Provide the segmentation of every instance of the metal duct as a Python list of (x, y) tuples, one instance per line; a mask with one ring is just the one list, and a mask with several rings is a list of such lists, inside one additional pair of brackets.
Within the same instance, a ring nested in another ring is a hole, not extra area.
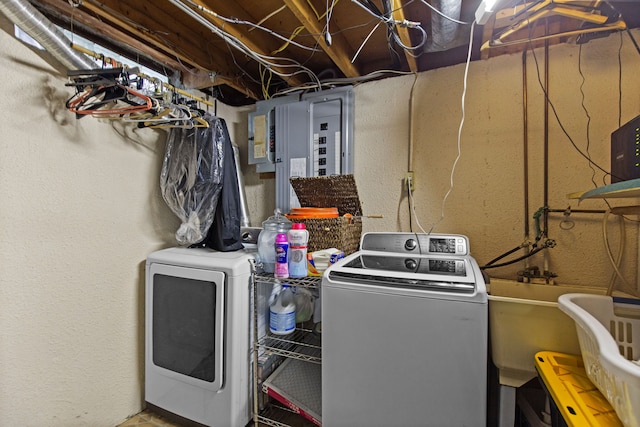
[(240, 161), (239, 148), (233, 141), (232, 144), (234, 156), (234, 160), (236, 168), (236, 173), (238, 188), (239, 190), (241, 214), (240, 223), (241, 227), (250, 227), (250, 221), (248, 213), (248, 207), (246, 198), (244, 181), (240, 166)]
[[(440, 51), (447, 50), (457, 45), (455, 44), (458, 34), (459, 24), (454, 22), (449, 19), (445, 18), (438, 13), (432, 12), (432, 33), (430, 39), (425, 48), (426, 51)], [(431, 0), (431, 5), (445, 15), (456, 20), (460, 20), (462, 0)]]
[(97, 66), (85, 55), (76, 51), (71, 47), (71, 43), (63, 33), (33, 6), (27, 0), (2, 0), (0, 3), (0, 11), (11, 21), (39, 43), (58, 61), (68, 70), (85, 69), (91, 69)]

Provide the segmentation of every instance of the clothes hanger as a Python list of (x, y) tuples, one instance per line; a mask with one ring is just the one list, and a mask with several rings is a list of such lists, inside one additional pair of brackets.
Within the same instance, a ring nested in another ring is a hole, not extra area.
[[(600, 0), (594, 0), (588, 5), (576, 3), (575, 0), (539, 0), (528, 4), (512, 16), (511, 20), (519, 18), (517, 22), (500, 31), (482, 45), (481, 49), (519, 44), (560, 37), (571, 37), (591, 33), (609, 31), (609, 32), (625, 30), (627, 27), (619, 12), (607, 3)], [(528, 36), (522, 39), (508, 40), (508, 37), (535, 24), (541, 19), (558, 16), (575, 19), (583, 22), (580, 28), (556, 33), (533, 37)]]
[(75, 95), (67, 101), (66, 105), (69, 110), (77, 115), (89, 115), (98, 117), (117, 116), (138, 111), (147, 111), (153, 109), (153, 102), (150, 97), (127, 86), (120, 84), (113, 84), (89, 88), (83, 92)]
[[(128, 71), (123, 67), (75, 70), (68, 70), (67, 75), (73, 81), (66, 85), (76, 87), (78, 92), (66, 101), (66, 108), (75, 113), (78, 118), (87, 115), (104, 117), (117, 116), (137, 111), (143, 111), (152, 109), (154, 105), (150, 97), (130, 87), (131, 83), (140, 86), (140, 81), (131, 81), (129, 72), (138, 73), (138, 68), (134, 67)], [(123, 108), (117, 101), (121, 101), (126, 104)]]
[(164, 110), (162, 111), (156, 116), (151, 117), (138, 121), (138, 127), (143, 128), (166, 129), (175, 128), (192, 129), (194, 125), (190, 111), (185, 106), (177, 105), (173, 105), (169, 106), (165, 106)]
[[(203, 118), (205, 112), (197, 107), (200, 99), (186, 92), (167, 84), (168, 90), (163, 90), (164, 82), (141, 74), (138, 67), (128, 69), (113, 60), (109, 62), (102, 56), (103, 64), (112, 68), (70, 70), (66, 73), (70, 80), (66, 85), (76, 87), (76, 93), (66, 101), (66, 107), (80, 118), (88, 115), (101, 118), (118, 119), (138, 123), (138, 127), (163, 128), (179, 127), (189, 129), (196, 127), (209, 127), (209, 123)], [(141, 92), (145, 78), (155, 85), (155, 93), (151, 96)], [(192, 99), (186, 101), (185, 96)]]

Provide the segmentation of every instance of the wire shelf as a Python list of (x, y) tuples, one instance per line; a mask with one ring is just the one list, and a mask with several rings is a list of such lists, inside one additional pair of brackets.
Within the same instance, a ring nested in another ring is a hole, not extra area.
[(281, 336), (269, 333), (259, 340), (258, 345), (263, 348), (277, 354), (287, 357), (306, 361), (319, 364), (321, 363), (321, 339), (316, 333), (308, 329), (297, 328), (293, 333), (289, 335)]
[(275, 283), (285, 284), (285, 283), (291, 286), (295, 286), (310, 289), (319, 289), (320, 287), (321, 277), (315, 277), (293, 278), (283, 279), (275, 278), (272, 274), (264, 273), (256, 273), (255, 278), (256, 282), (262, 283), (277, 284)]
[[(253, 301), (254, 331), (254, 395), (257, 397), (261, 388), (257, 381), (257, 355), (262, 352), (275, 354), (291, 361), (296, 360), (306, 362), (318, 369), (321, 364), (321, 334), (316, 331), (312, 321), (300, 323), (293, 333), (286, 335), (277, 335), (268, 331), (263, 335), (255, 333), (258, 329), (258, 318), (263, 314), (258, 311), (258, 304), (255, 296)], [(254, 398), (254, 422), (259, 426), (270, 426), (279, 427), (298, 426), (302, 420), (304, 426), (315, 425), (299, 414), (289, 409), (274, 403), (269, 404), (263, 410), (259, 410), (258, 399)], [(261, 268), (260, 264), (252, 263), (253, 276), (252, 280), (254, 296), (260, 295), (258, 291), (261, 287), (285, 283), (292, 286), (314, 290), (319, 290), (322, 277), (314, 277), (278, 279), (271, 274), (258, 272)]]

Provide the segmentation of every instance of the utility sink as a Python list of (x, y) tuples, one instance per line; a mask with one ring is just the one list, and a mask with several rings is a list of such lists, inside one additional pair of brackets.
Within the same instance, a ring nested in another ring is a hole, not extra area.
[(540, 351), (552, 351), (580, 355), (580, 350), (574, 321), (558, 308), (557, 300), (560, 295), (567, 293), (585, 293), (605, 295), (606, 288), (571, 285), (555, 285), (522, 283), (517, 281), (492, 278), (487, 286), (489, 293), (489, 320), (491, 353), (492, 359), (498, 370), (500, 384), (513, 387), (519, 387), (537, 376), (534, 359), (535, 354)]

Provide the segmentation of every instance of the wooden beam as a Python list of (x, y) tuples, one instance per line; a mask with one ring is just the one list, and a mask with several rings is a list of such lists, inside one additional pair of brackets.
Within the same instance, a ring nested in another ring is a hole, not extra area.
[[(402, 0), (392, 0), (392, 14), (393, 18), (397, 21), (403, 21), (406, 19), (404, 14)], [(410, 38), (408, 28), (403, 26), (396, 26), (401, 42), (406, 46), (412, 46), (412, 42)], [(405, 57), (407, 61), (410, 71), (414, 73), (418, 71), (418, 67), (416, 59), (412, 54), (412, 51), (405, 50)]]
[[(93, 30), (108, 39), (114, 40), (129, 46), (131, 50), (138, 51), (144, 56), (169, 68), (180, 72), (184, 78), (182, 83), (191, 88), (201, 89), (224, 84), (229, 86), (253, 99), (257, 99), (257, 86), (253, 89), (246, 84), (239, 83), (228, 70), (209, 70), (205, 68), (196, 61), (187, 56), (174, 51), (164, 43), (156, 38), (150, 33), (142, 31), (130, 24), (108, 12), (106, 8), (97, 6), (88, 1), (83, 2), (81, 6), (105, 20), (98, 19), (84, 11), (71, 7), (68, 2), (57, 0), (39, 0), (40, 4), (45, 5), (78, 23)], [(112, 23), (135, 36), (135, 37), (118, 30), (107, 22)], [(191, 86), (196, 83), (201, 86)]]
[[(211, 7), (202, 1), (198, 0), (191, 0), (203, 9), (200, 13), (205, 19), (214, 25), (219, 29), (225, 32), (231, 36), (239, 40), (252, 51), (260, 55), (271, 56), (270, 51), (264, 49), (252, 40), (247, 37), (246, 34), (239, 30), (239, 27), (226, 22), (220, 18), (216, 11), (211, 9)], [(290, 74), (292, 72), (284, 68), (272, 66), (273, 70), (282, 74), (281, 78), (287, 82), (290, 86), (298, 86), (306, 82), (295, 76), (286, 76), (286, 74)]]
[(303, 25), (311, 35), (315, 36), (317, 42), (343, 73), (347, 77), (358, 77), (362, 74), (352, 62), (349, 57), (350, 48), (349, 44), (341, 33), (332, 34), (332, 42), (331, 47), (325, 42), (323, 31), (323, 26), (318, 20), (315, 14), (308, 4), (305, 0), (285, 0), (283, 1)]

